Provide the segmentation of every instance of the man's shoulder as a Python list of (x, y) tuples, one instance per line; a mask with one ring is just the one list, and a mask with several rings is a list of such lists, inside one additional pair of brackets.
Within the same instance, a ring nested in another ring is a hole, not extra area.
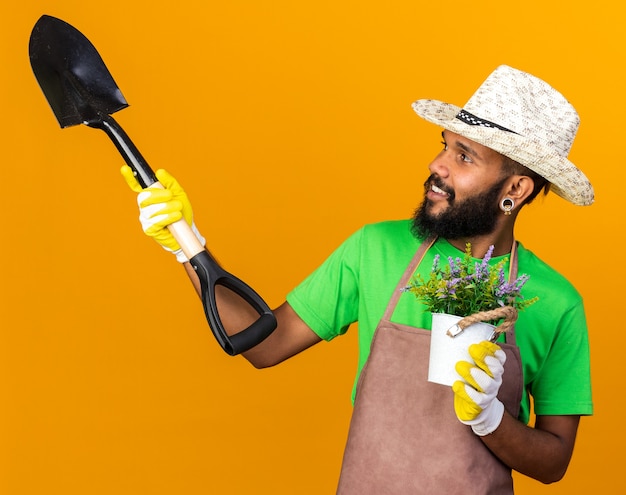
[(530, 276), (527, 286), (536, 287), (534, 286), (542, 287), (546, 290), (551, 289), (552, 291), (558, 288), (561, 297), (569, 296), (578, 299), (580, 295), (575, 287), (564, 275), (533, 252), (520, 244), (519, 249), (519, 261), (518, 272), (520, 275), (525, 273)]
[(364, 235), (371, 238), (377, 237), (382, 239), (395, 238), (415, 238), (411, 230), (411, 221), (407, 219), (401, 219), (399, 220), (388, 220), (364, 225), (362, 229)]
[(402, 259), (408, 255), (414, 253), (421, 240), (416, 237), (412, 232), (411, 227), (413, 223), (409, 220), (390, 220), (367, 224), (360, 229), (357, 234), (357, 241), (362, 253), (371, 256), (399, 257)]

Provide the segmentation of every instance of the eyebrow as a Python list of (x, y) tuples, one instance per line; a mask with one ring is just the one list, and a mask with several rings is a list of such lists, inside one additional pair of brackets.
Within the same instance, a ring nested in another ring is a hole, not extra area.
[[(478, 152), (473, 148), (457, 140), (454, 144), (461, 149), (467, 153), (479, 159), (483, 159), (482, 158)], [(442, 137), (447, 143), (447, 140), (445, 136), (445, 131), (442, 131)]]

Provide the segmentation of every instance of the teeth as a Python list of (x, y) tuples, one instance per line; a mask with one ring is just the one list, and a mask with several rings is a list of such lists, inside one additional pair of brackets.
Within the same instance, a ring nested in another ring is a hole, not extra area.
[(441, 194), (447, 195), (447, 193), (441, 189), (434, 185), (431, 185), (431, 190), (436, 193)]

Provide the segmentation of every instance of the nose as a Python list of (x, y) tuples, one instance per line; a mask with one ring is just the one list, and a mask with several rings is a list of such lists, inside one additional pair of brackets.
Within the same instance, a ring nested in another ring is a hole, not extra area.
[(435, 174), (443, 178), (447, 178), (449, 175), (449, 171), (450, 169), (447, 163), (447, 155), (446, 150), (442, 150), (434, 159), (430, 164), (428, 168), (431, 174)]

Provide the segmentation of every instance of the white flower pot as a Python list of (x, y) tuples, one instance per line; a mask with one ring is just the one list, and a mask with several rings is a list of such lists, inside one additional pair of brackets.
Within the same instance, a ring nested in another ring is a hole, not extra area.
[(472, 363), (472, 359), (469, 355), (468, 349), (471, 344), (491, 339), (495, 326), (485, 323), (476, 323), (469, 326), (453, 337), (448, 334), (448, 330), (452, 329), (450, 333), (454, 334), (459, 328), (455, 326), (463, 317), (440, 313), (432, 313), (432, 325), (430, 351), (428, 381), (431, 382), (450, 386), (460, 378), (455, 369), (456, 362), (463, 360)]

